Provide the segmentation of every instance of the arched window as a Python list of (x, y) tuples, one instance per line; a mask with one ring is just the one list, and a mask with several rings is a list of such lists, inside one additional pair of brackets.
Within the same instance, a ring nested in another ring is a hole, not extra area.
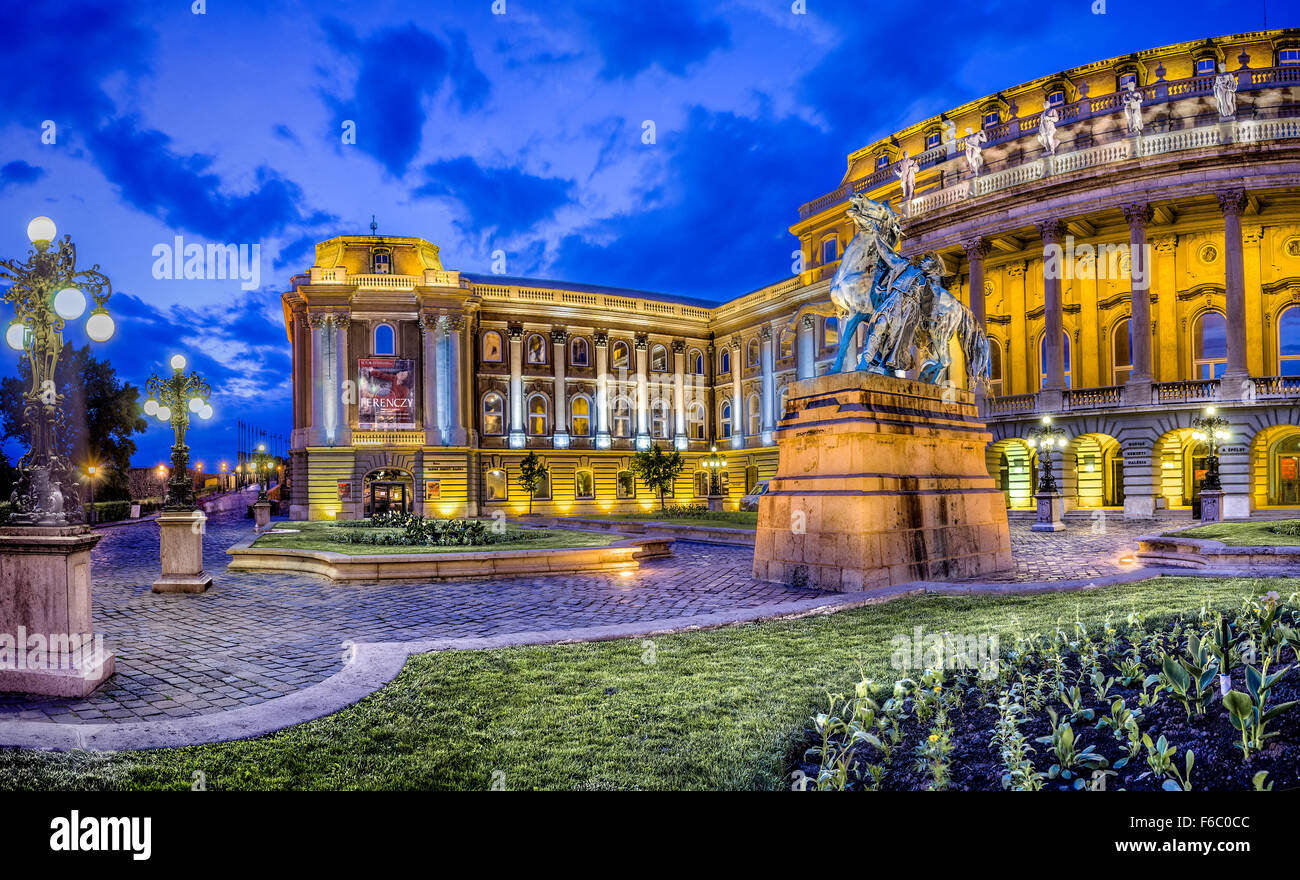
[(574, 366), (589, 366), (589, 346), (587, 340), (583, 337), (575, 337), (570, 342), (570, 363)]
[(630, 401), (625, 397), (621, 397), (614, 400), (611, 410), (611, 430), (612, 436), (620, 438), (627, 438), (631, 436), (632, 427), (632, 409)]
[(732, 409), (730, 401), (724, 401), (720, 406), (719, 429), (719, 435), (724, 438), (730, 438), (732, 435)]
[(1212, 379), (1221, 376), (1226, 368), (1227, 351), (1226, 330), (1226, 321), (1222, 313), (1215, 311), (1203, 311), (1195, 320), (1192, 331), (1193, 371), (1193, 379)]
[(488, 502), (503, 502), (508, 500), (508, 482), (505, 470), (501, 469), (491, 469), (484, 474), (484, 499)]
[(725, 374), (730, 372), (731, 364), (730, 347), (723, 347), (719, 355), (719, 373)]
[(1002, 396), (1004, 387), (1003, 382), (1002, 346), (997, 340), (989, 337), (990, 360), (989, 364), (990, 384), (990, 396)]
[(572, 398), (570, 403), (571, 415), (570, 422), (571, 432), (574, 436), (585, 437), (590, 435), (590, 424), (591, 402), (588, 397), (580, 395)]
[(702, 440), (706, 438), (706, 428), (705, 421), (706, 413), (704, 405), (698, 402), (694, 402), (689, 405), (686, 413), (688, 438), (695, 440)]
[(582, 500), (589, 500), (594, 498), (594, 476), (592, 471), (588, 469), (580, 469), (575, 472), (574, 491), (575, 499)]
[(705, 371), (703, 354), (697, 349), (691, 349), (687, 359), (688, 367), (691, 373), (697, 375), (703, 375)]
[(747, 363), (749, 367), (756, 367), (759, 363), (760, 351), (758, 339), (750, 339), (746, 347), (747, 359)]
[(634, 474), (630, 471), (626, 470), (621, 470), (616, 473), (616, 497), (619, 499), (633, 499), (636, 495), (636, 483)]
[(1300, 306), (1290, 306), (1279, 315), (1278, 326), (1279, 376), (1300, 376)]
[(383, 248), (376, 248), (372, 250), (372, 274), (391, 274), (392, 270), (391, 261), (391, 250), (385, 247)]
[(823, 327), (823, 348), (829, 348), (835, 347), (839, 345), (838, 331), (838, 319), (832, 316), (824, 318)]
[(377, 356), (391, 356), (395, 354), (395, 332), (392, 324), (382, 323), (374, 327), (373, 338), (373, 353)]
[(1125, 319), (1116, 324), (1112, 333), (1112, 385), (1120, 385), (1126, 382), (1133, 369), (1132, 356), (1131, 320)]
[(484, 435), (500, 435), (504, 434), (505, 412), (505, 399), (502, 394), (495, 392), (489, 392), (482, 398), (482, 423)]
[(547, 363), (547, 344), (545, 338), (540, 334), (532, 334), (527, 339), (525, 346), (526, 356), (526, 360), (528, 364), (539, 365), (543, 365)]
[(626, 342), (620, 340), (614, 342), (611, 347), (611, 364), (614, 369), (629, 369), (630, 361), (630, 351)]
[(778, 401), (778, 418), (788, 412), (789, 400), (789, 388), (788, 384), (783, 384), (779, 392)]
[(651, 405), (651, 434), (654, 439), (665, 439), (669, 437), (669, 405), (667, 401), (661, 398), (653, 401)]
[(823, 265), (831, 263), (838, 259), (839, 255), (838, 250), (838, 241), (836, 237), (832, 235), (823, 239), (821, 243), (821, 262)]
[(651, 348), (650, 361), (650, 371), (660, 373), (668, 372), (668, 355), (667, 348), (660, 344), (656, 344)]
[(747, 405), (748, 425), (748, 436), (757, 436), (761, 430), (761, 416), (760, 399), (757, 394), (752, 394), (748, 399)]
[[(1070, 340), (1068, 332), (1063, 331), (1062, 338), (1064, 369), (1064, 382), (1066, 388), (1072, 388), (1072, 378), (1070, 348)], [(1046, 333), (1040, 339), (1040, 388), (1046, 384), (1048, 367), (1047, 360)]]
[(528, 398), (527, 404), (528, 428), (528, 434), (535, 436), (543, 436), (549, 434), (549, 419), (548, 414), (549, 402), (546, 396), (542, 394), (534, 394)]
[(501, 333), (491, 329), (483, 334), (481, 344), (481, 357), (484, 362), (493, 363), (500, 363), (503, 359), (503, 342)]
[(779, 358), (784, 359), (792, 357), (794, 353), (794, 334), (788, 330), (781, 330), (779, 337)]

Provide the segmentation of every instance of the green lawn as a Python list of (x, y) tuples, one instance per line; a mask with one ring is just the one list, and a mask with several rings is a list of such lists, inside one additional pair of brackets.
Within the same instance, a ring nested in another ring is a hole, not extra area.
[[(1176, 533), (1180, 536), (1220, 541), (1229, 546), (1258, 546), (1262, 545), (1285, 546), (1300, 546), (1300, 535), (1287, 535), (1274, 532), (1270, 528), (1279, 523), (1268, 521), (1250, 521), (1248, 522), (1222, 522), (1202, 526)], [(1295, 520), (1283, 522), (1300, 522)]]
[(169, 750), (100, 754), (0, 750), (0, 789), (189, 789), (196, 770), (204, 773), (208, 789), (486, 789), (498, 770), (510, 789), (770, 789), (782, 787), (787, 758), (800, 748), (808, 716), (824, 708), (827, 690), (849, 690), (862, 671), (888, 682), (899, 676), (889, 666), (890, 638), (921, 625), (928, 632), (1013, 633), (1049, 630), (1059, 622), (1121, 620), (1134, 609), (1157, 618), (1208, 606), (1234, 608), (1244, 595), (1272, 588), (1284, 593), (1300, 588), (1300, 582), (1163, 578), (1083, 593), (1058, 593), (1029, 597), (921, 597), (827, 615), (654, 637), (654, 663), (643, 662), (649, 645), (640, 639), (415, 656), (391, 685), (335, 715), (250, 741)]
[(756, 529), (758, 515), (756, 511), (713, 511), (696, 516), (675, 517), (662, 515), (656, 510), (652, 510), (643, 512), (613, 514), (575, 515), (582, 518), (623, 521), (645, 521), (660, 522), (677, 525), (718, 526), (723, 527)]
[[(511, 541), (481, 546), (416, 546), (353, 544), (331, 541), (328, 536), (331, 530), (343, 531), (327, 521), (274, 523), (276, 528), (299, 529), (295, 534), (266, 534), (256, 540), (253, 546), (264, 548), (278, 548), (327, 551), (350, 555), (361, 555), (505, 551), (595, 547), (605, 546), (623, 537), (616, 534), (555, 529), (511, 529)], [(376, 530), (397, 533), (401, 530)]]

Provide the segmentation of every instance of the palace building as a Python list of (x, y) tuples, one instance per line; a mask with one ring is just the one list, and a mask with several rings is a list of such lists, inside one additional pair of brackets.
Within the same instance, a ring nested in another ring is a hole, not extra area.
[(924, 120), (850, 154), (839, 186), (798, 209), (799, 274), (721, 304), (632, 290), (465, 273), (443, 268), (437, 246), (416, 237), (342, 236), (317, 245), (314, 266), (294, 279), (282, 302), (293, 355), (292, 518), (351, 518), (393, 508), (444, 516), (523, 512), (529, 503), (516, 482), (521, 457), (536, 449), (550, 466), (549, 482), (535, 494), (535, 511), (588, 514), (658, 504), (628, 470), (632, 454), (654, 442), (682, 450), (689, 464), (674, 490), (675, 503), (699, 503), (709, 488), (702, 460), (714, 445), (726, 456), (724, 487), (731, 504), (776, 470), (774, 438), (790, 382), (826, 372), (839, 345), (837, 319), (823, 316), (830, 280), (853, 231), (844, 209), (854, 193), (890, 203), (902, 215), (904, 255), (938, 254), (950, 291), (969, 306), (991, 339), (992, 384), (978, 402), (994, 436), (986, 458), (1012, 513), (1031, 510), (1038, 460), (1025, 438), (1045, 414), (1066, 431), (1070, 442), (1051, 462), (1072, 516), (1190, 515), (1208, 453), (1191, 423), (1209, 405), (1231, 423), (1220, 453), (1225, 517), (1241, 517), (1300, 506), (1300, 31), (1277, 29), (1143, 51), (1043, 77)]

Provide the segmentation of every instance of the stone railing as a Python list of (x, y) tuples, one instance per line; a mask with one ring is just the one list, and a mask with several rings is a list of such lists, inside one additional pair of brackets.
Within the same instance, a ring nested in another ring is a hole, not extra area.
[(1220, 380), (1196, 380), (1154, 383), (1152, 399), (1157, 403), (1203, 403), (1212, 402), (1218, 399)]
[(999, 190), (1021, 185), (1044, 177), (1047, 171), (1047, 164), (1045, 160), (1038, 159), (982, 177), (974, 178), (972, 189), (974, 196), (980, 196)]
[[(487, 300), (502, 300), (529, 303), (572, 305), (609, 311), (642, 314), (654, 317), (678, 318), (698, 322), (708, 322), (713, 316), (713, 310), (697, 306), (595, 292), (525, 287), (509, 285), (473, 284), (473, 292)], [(797, 276), (793, 287), (799, 287)]]
[(383, 274), (363, 274), (350, 276), (346, 281), (360, 290), (414, 290), (423, 280), (420, 276)]
[(352, 432), (352, 445), (358, 447), (395, 446), (425, 446), (425, 432), (421, 430), (365, 430), (359, 429)]
[(987, 415), (1005, 415), (1034, 412), (1036, 408), (1037, 394), (1032, 394), (989, 397), (984, 399), (984, 410)]
[(1139, 156), (1149, 156), (1178, 151), (1203, 148), (1218, 145), (1221, 141), (1221, 129), (1217, 126), (1205, 126), (1182, 130), (1145, 135), (1139, 138), (1137, 152)]
[[(1233, 395), (1225, 398), (1220, 379), (1152, 383), (1150, 401), (1157, 406), (1194, 406), (1208, 404), (1249, 406), (1259, 400), (1300, 400), (1300, 376), (1256, 377), (1249, 381), (1248, 391), (1240, 397)], [(1062, 396), (1061, 411), (1067, 413), (1124, 408), (1130, 405), (1126, 400), (1126, 385), (1066, 389)], [(1004, 418), (1014, 420), (1029, 415), (1056, 413), (1052, 410), (1040, 410), (1038, 393), (984, 398), (980, 416), (990, 420)], [(1139, 401), (1145, 398), (1145, 393), (1136, 395)]]
[(1271, 399), (1300, 397), (1300, 376), (1285, 376), (1283, 377), (1260, 377), (1253, 380), (1256, 398)]
[(1070, 389), (1064, 392), (1064, 404), (1066, 409), (1071, 411), (1085, 409), (1105, 408), (1123, 405), (1124, 386), (1108, 386), (1104, 387)]

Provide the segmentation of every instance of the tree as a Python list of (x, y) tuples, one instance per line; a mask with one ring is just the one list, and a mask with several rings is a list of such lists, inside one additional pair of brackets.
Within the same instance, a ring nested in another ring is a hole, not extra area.
[[(68, 347), (64, 349), (55, 373), (56, 388), (64, 397), (64, 409), (68, 431), (59, 438), (59, 452), (81, 471), (88, 464), (96, 464), (103, 476), (96, 489), (96, 500), (129, 499), (128, 480), (131, 458), (137, 449), (132, 434), (147, 430), (136, 386), (119, 381), (112, 363), (94, 358), (88, 345), (80, 348)], [(19, 359), (17, 376), (5, 377), (0, 383), (0, 445), (13, 438), (25, 447), (27, 438), (23, 423), (24, 395), (31, 383), (30, 367), (25, 357)]]
[(671, 490), (677, 477), (685, 468), (686, 462), (680, 452), (674, 449), (666, 453), (656, 443), (647, 449), (634, 454), (630, 464), (631, 470), (649, 489), (658, 493), (662, 512), (665, 508), (664, 497), (666, 492)]
[(532, 505), (534, 494), (547, 478), (549, 474), (549, 469), (542, 461), (535, 450), (531, 450), (521, 462), (518, 483), (527, 494), (529, 503), (528, 514), (532, 515)]

